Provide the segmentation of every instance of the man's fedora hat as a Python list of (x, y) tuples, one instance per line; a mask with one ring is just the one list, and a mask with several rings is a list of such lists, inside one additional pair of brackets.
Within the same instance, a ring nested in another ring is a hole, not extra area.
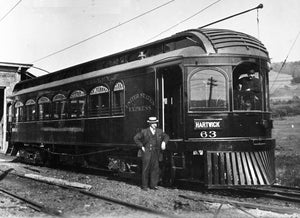
[(147, 121), (147, 123), (157, 123), (160, 121), (155, 117), (149, 117)]

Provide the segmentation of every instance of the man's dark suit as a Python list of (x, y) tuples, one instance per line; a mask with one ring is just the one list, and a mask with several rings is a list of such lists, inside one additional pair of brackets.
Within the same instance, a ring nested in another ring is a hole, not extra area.
[(159, 159), (161, 148), (161, 144), (163, 141), (167, 143), (169, 139), (169, 136), (160, 129), (158, 128), (157, 127), (154, 136), (149, 128), (145, 129), (138, 133), (134, 136), (134, 140), (138, 147), (142, 148), (142, 147), (146, 148), (142, 155), (142, 187), (144, 188), (148, 187), (148, 186), (149, 174), (150, 176), (150, 188), (152, 188), (156, 187), (159, 180)]

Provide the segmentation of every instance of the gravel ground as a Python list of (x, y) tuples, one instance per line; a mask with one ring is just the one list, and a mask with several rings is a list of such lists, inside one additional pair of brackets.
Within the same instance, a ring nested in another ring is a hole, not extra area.
[[(163, 212), (171, 217), (185, 217), (198, 218), (214, 217), (220, 206), (220, 203), (210, 203), (185, 199), (179, 196), (184, 195), (197, 197), (204, 194), (193, 191), (188, 191), (174, 188), (159, 187), (159, 190), (142, 191), (136, 182), (129, 180), (118, 180), (103, 176), (99, 176), (76, 173), (73, 172), (43, 167), (31, 166), (15, 162), (10, 162), (12, 157), (0, 154), (0, 169), (3, 171), (13, 168), (15, 172), (21, 174), (30, 173), (75, 182), (91, 185), (93, 187), (88, 191), (111, 198), (115, 198), (125, 202), (133, 203)], [(52, 187), (42, 184), (38, 185), (29, 180), (26, 182), (22, 179), (17, 187), (8, 176), (0, 181), (0, 187), (10, 187), (12, 191), (26, 193), (31, 199), (45, 204), (49, 207), (56, 208), (63, 212), (64, 217), (131, 217), (135, 218), (146, 217), (164, 217), (160, 215), (155, 215), (148, 213), (127, 208), (127, 207), (81, 195), (81, 194), (69, 191), (71, 193), (64, 192), (58, 187)], [(0, 217), (48, 217), (31, 209), (25, 204), (5, 195), (0, 192)], [(222, 205), (218, 217), (229, 218), (251, 217), (247, 212), (256, 217), (276, 217), (291, 218), (300, 217), (300, 213), (291, 215), (285, 214), (279, 214), (260, 210), (246, 209), (246, 213), (229, 205)]]

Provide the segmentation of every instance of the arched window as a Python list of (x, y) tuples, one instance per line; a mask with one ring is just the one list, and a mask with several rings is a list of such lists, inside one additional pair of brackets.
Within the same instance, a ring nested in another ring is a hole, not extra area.
[(224, 110), (228, 109), (227, 90), (227, 85), (225, 76), (220, 72), (216, 70), (210, 69), (205, 69), (192, 74), (189, 80), (189, 110), (191, 111)]
[(29, 121), (33, 121), (35, 120), (36, 108), (35, 109), (36, 102), (32, 99), (28, 99), (30, 100), (27, 100), (25, 104), (26, 114), (26, 120)]
[(248, 111), (259, 110), (259, 111), (264, 110), (265, 94), (265, 90), (264, 92), (263, 86), (265, 79), (264, 80), (266, 74), (264, 68), (260, 69), (260, 67), (251, 63), (246, 62), (237, 66), (236, 66), (233, 72), (233, 94), (234, 110)]
[(18, 122), (23, 121), (24, 115), (24, 109), (23, 105), (24, 106), (22, 102), (18, 101), (15, 103), (15, 121)]
[(109, 115), (109, 90), (106, 86), (102, 85), (100, 86), (98, 86), (91, 90), (89, 98), (89, 115), (92, 116), (104, 116)]
[(115, 83), (113, 90), (113, 96), (112, 109), (112, 113), (117, 115), (120, 114), (124, 114), (125, 98), (125, 88), (123, 83), (119, 81), (120, 82)]
[(53, 97), (52, 102), (53, 118), (56, 119), (63, 119), (67, 117), (67, 105), (66, 96), (62, 94), (58, 94)]
[(51, 102), (49, 98), (45, 97), (40, 97), (42, 98), (39, 98), (38, 102), (38, 106), (39, 120), (47, 120), (51, 118)]
[(85, 92), (81, 90), (76, 90), (72, 92), (70, 96), (70, 117), (73, 118), (79, 117), (83, 117), (85, 116), (85, 112), (86, 96)]

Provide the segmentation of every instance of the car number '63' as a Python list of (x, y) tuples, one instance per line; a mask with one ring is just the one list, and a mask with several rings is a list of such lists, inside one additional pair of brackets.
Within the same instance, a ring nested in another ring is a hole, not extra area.
[(213, 138), (217, 137), (217, 135), (216, 131), (201, 131), (200, 133), (200, 137), (203, 138)]

